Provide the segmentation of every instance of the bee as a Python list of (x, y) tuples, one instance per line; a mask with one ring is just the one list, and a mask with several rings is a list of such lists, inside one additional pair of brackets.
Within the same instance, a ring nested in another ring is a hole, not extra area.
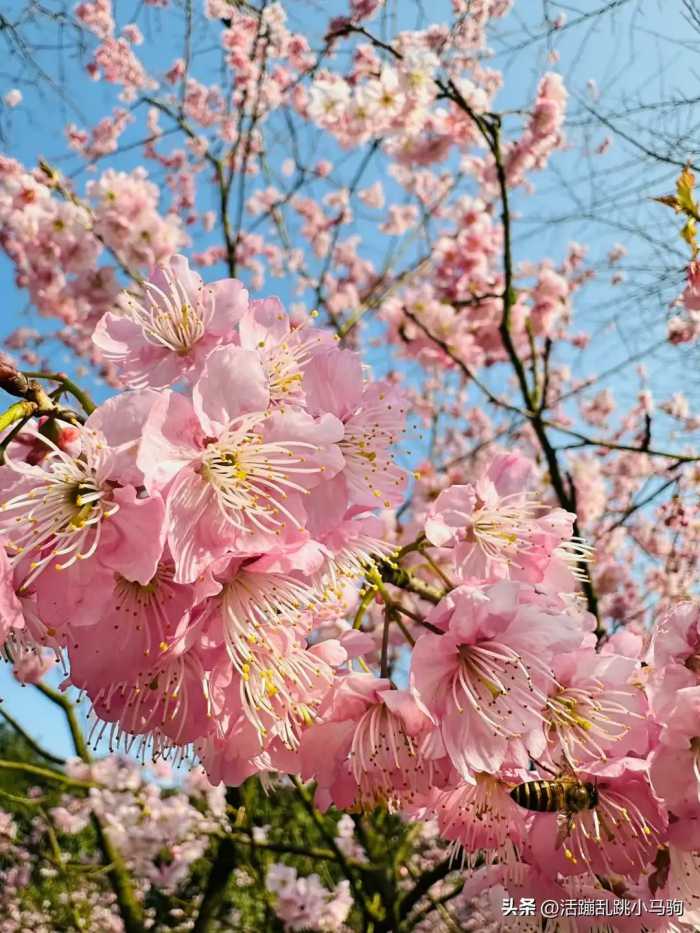
[(582, 782), (572, 773), (550, 780), (538, 780), (521, 783), (511, 789), (510, 796), (517, 804), (525, 809), (538, 812), (555, 812), (559, 814), (559, 829), (556, 845), (557, 850), (573, 830), (575, 815), (583, 811), (595, 809), (599, 800), (597, 784), (590, 782)]

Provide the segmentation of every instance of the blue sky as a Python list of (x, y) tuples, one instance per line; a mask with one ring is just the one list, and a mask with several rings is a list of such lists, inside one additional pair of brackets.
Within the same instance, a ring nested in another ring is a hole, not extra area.
[[(673, 216), (650, 202), (650, 196), (669, 190), (676, 168), (666, 164), (641, 167), (641, 155), (634, 143), (617, 139), (604, 157), (593, 154), (609, 131), (572, 127), (571, 140), (584, 144), (557, 156), (550, 169), (535, 178), (536, 195), (515, 200), (515, 259), (562, 258), (570, 239), (588, 244), (594, 264), (617, 242), (625, 242), (631, 252), (623, 264), (629, 283), (615, 289), (607, 272), (581, 295), (576, 314), (601, 338), (594, 356), (584, 353), (571, 357), (571, 365), (580, 371), (601, 370), (654, 342), (663, 333), (664, 303), (676, 294), (685, 257), (680, 244), (670, 266), (678, 265), (657, 298), (643, 301), (645, 282), (656, 282), (658, 239), (673, 237)], [(559, 70), (566, 80), (577, 117), (590, 116), (587, 107), (614, 115), (642, 102), (649, 103), (679, 95), (695, 97), (698, 76), (694, 66), (697, 38), (682, 15), (681, 3), (646, 0), (620, 0), (618, 13), (603, 20), (585, 17), (604, 4), (583, 0), (576, 4), (517, 0), (513, 13), (499, 27), (492, 43), (495, 64), (505, 71), (505, 87), (497, 102), (502, 110), (520, 109), (532, 100), (539, 76), (547, 69)], [(66, 158), (63, 130), (68, 121), (87, 126), (117, 105), (115, 89), (88, 81), (70, 49), (59, 54), (50, 35), (34, 32), (44, 48), (33, 65), (10, 57), (0, 67), (0, 97), (15, 85), (23, 90), (24, 102), (17, 110), (0, 110), (1, 151), (33, 166), (40, 155), (74, 178), (78, 191), (90, 175), (75, 158)], [(61, 716), (30, 688), (20, 688), (0, 663), (0, 695), (5, 697), (4, 705), (51, 750), (68, 755), (71, 746)], [(145, 60), (153, 74), (162, 73), (180, 52), (182, 15), (178, 10), (162, 12), (145, 7), (138, 21), (146, 37)], [(56, 323), (39, 319), (14, 284), (10, 262), (0, 254), (0, 284), (3, 296), (0, 338), (22, 323), (49, 333)], [(320, 46), (320, 29), (329, 16), (345, 12), (344, 0), (315, 4), (298, 0), (287, 4), (291, 26), (310, 35), (313, 47)], [(216, 80), (217, 26), (211, 25), (193, 35), (193, 69), (200, 80)], [(415, 27), (421, 4), (401, 0), (389, 0), (389, 21), (376, 20), (371, 27), (378, 34), (390, 28), (393, 16), (403, 29)], [(300, 140), (310, 157), (328, 156), (338, 163), (337, 178), (351, 178), (357, 157), (343, 155), (325, 139), (321, 147), (311, 137)], [(620, 123), (633, 128), (632, 139), (646, 144), (652, 139), (644, 129), (659, 119), (657, 112), (646, 110), (638, 118), (620, 117)], [(575, 25), (546, 39), (541, 16), (544, 8), (552, 20), (562, 11)], [(36, 78), (36, 63), (59, 84), (64, 80), (69, 92), (64, 99)], [(612, 385), (621, 396), (634, 397), (639, 382), (624, 373)], [(103, 163), (129, 169), (141, 161), (138, 148)], [(51, 359), (52, 368), (75, 371), (67, 352), (58, 347)], [(115, 4), (119, 24), (130, 21), (138, 7), (136, 2)], [(445, 20), (450, 4), (445, 0), (426, 5), (434, 22)], [(278, 292), (285, 301), (295, 300), (288, 281), (269, 282), (267, 292)], [(369, 357), (377, 372), (387, 367), (385, 350), (374, 348)], [(693, 111), (685, 108), (676, 117), (679, 126), (693, 127)], [(663, 353), (650, 363), (652, 374), (662, 372), (669, 362)], [(3, 12), (11, 19), (24, 5), (18, 0), (9, 0)], [(142, 120), (123, 137), (127, 144), (143, 135)], [(277, 174), (287, 152), (276, 150), (271, 170)], [(97, 398), (105, 398), (109, 390), (88, 379)], [(383, 175), (378, 167), (367, 173), (368, 184)], [(210, 241), (195, 231), (196, 250)], [(370, 235), (364, 248), (371, 252), (380, 246)], [(590, 78), (597, 82), (599, 99), (586, 86)], [(677, 159), (695, 158), (695, 153), (677, 152)], [(556, 64), (549, 57), (553, 49), (561, 53)], [(639, 225), (651, 241), (633, 231)]]

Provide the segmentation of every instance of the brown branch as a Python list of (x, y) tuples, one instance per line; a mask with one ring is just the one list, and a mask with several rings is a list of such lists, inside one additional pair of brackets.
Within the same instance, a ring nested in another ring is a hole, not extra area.
[[(236, 264), (234, 244), (230, 221), (228, 215), (228, 204), (230, 192), (230, 181), (227, 181), (224, 169), (224, 161), (215, 156), (207, 149), (203, 154), (203, 158), (211, 165), (214, 171), (219, 195), (219, 217), (224, 238), (229, 276), (234, 277)], [(175, 122), (178, 127), (193, 141), (198, 141), (198, 136), (182, 115), (178, 114), (165, 102), (149, 96), (144, 96), (143, 101), (158, 109)]]
[(446, 593), (426, 583), (404, 569), (382, 560), (378, 565), (378, 569), (383, 581), (404, 590), (411, 592), (432, 603), (437, 605)]
[(623, 131), (611, 121), (593, 108), (581, 97), (577, 95), (577, 100), (580, 106), (584, 109), (603, 125), (630, 145), (656, 161), (683, 168), (689, 167), (696, 171), (700, 171), (700, 166), (686, 160), (682, 160), (656, 152), (645, 145), (637, 138)]
[[(239, 187), (238, 202), (236, 210), (235, 236), (233, 242), (233, 255), (235, 261), (243, 229), (243, 215), (245, 204), (246, 176), (252, 145), (253, 133), (260, 119), (260, 107), (267, 64), (267, 59), (270, 43), (267, 31), (263, 35), (258, 32), (253, 52), (253, 60), (256, 56), (258, 39), (263, 38), (265, 39), (257, 82), (255, 99), (246, 136), (245, 145), (239, 175)], [(244, 107), (241, 113), (241, 127), (244, 117)], [(233, 170), (233, 163), (230, 168)]]
[(87, 415), (91, 414), (97, 407), (91, 397), (64, 373), (45, 372), (43, 371), (25, 371), (21, 374), (27, 378), (44, 379), (60, 383), (62, 390), (72, 395), (80, 404)]
[(294, 776), (292, 780), (302, 804), (335, 856), (345, 876), (349, 882), (356, 903), (361, 910), (366, 920), (373, 916), (375, 912), (367, 902), (358, 879), (347, 858), (339, 847), (335, 838), (326, 826), (322, 817), (314, 805), (300, 779)]
[(324, 849), (313, 847), (306, 848), (302, 846), (297, 846), (286, 844), (280, 844), (264, 842), (256, 842), (250, 838), (248, 834), (243, 834), (243, 838), (239, 840), (242, 844), (253, 845), (262, 850), (283, 854), (291, 854), (313, 859), (337, 862), (336, 855), (329, 849)]
[(208, 877), (203, 898), (194, 925), (192, 929), (193, 933), (207, 933), (215, 929), (216, 918), (223, 903), (231, 874), (236, 865), (236, 843), (228, 836), (221, 840)]
[[(325, 302), (323, 298), (323, 282), (330, 268), (341, 230), (341, 222), (345, 208), (341, 209), (335, 220), (333, 232), (324, 263), (318, 277), (314, 301), (315, 306)], [(353, 196), (366, 170), (379, 147), (380, 139), (375, 139), (368, 147), (351, 181), (348, 189), (349, 199)], [(334, 315), (326, 309), (330, 319), (339, 335), (344, 336), (348, 333), (339, 323)]]
[(652, 502), (667, 489), (678, 481), (678, 477), (673, 477), (665, 482), (657, 489), (641, 500), (628, 507), (623, 513), (620, 518), (602, 532), (603, 536), (608, 534), (620, 527), (636, 512)]
[[(528, 418), (537, 438), (545, 458), (553, 488), (562, 508), (575, 514), (575, 503), (573, 497), (566, 488), (556, 453), (547, 433), (541, 409), (536, 410), (528, 387), (525, 371), (510, 334), (510, 314), (514, 299), (512, 284), (512, 265), (510, 216), (507, 180), (500, 147), (500, 126), (495, 122), (490, 125), (493, 157), (495, 161), (502, 206), (502, 218), (504, 233), (504, 275), (503, 314), (499, 330), (508, 356), (515, 371), (523, 400), (528, 411)], [(596, 635), (600, 640), (606, 631), (598, 617), (598, 601), (594, 587), (584, 564), (578, 563), (583, 575), (581, 582), (589, 610), (596, 619)], [(577, 517), (573, 525), (574, 534), (580, 537)]]
[[(13, 406), (9, 413), (5, 412), (6, 422), (3, 427), (7, 427), (15, 421), (27, 419), (33, 415), (49, 415), (76, 424), (81, 420), (73, 410), (61, 408), (53, 398), (49, 396), (39, 382), (33, 377), (43, 375), (38, 373), (23, 373), (19, 371), (7, 360), (2, 360), (0, 364), (0, 388), (9, 394), (23, 399), (26, 404)], [(73, 387), (77, 389), (72, 382)]]
[(430, 262), (430, 256), (423, 256), (417, 260), (414, 265), (396, 274), (390, 283), (378, 291), (378, 286), (382, 285), (386, 277), (386, 272), (380, 278), (379, 282), (364, 299), (359, 309), (345, 322), (341, 325), (338, 332), (342, 341), (367, 313), (375, 309), (401, 285), (423, 271)]
[(399, 912), (401, 918), (405, 919), (414, 907), (428, 892), (432, 886), (455, 870), (452, 858), (446, 858), (431, 869), (424, 872), (416, 882), (414, 886), (408, 891), (400, 901)]

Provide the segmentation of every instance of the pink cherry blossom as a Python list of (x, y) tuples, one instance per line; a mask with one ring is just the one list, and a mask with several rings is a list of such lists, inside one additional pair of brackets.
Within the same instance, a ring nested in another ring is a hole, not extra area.
[[(380, 0), (350, 0), (324, 17), (299, 17), (293, 4), (213, 1), (178, 8), (164, 0), (126, 11), (109, 0), (84, 0), (66, 15), (38, 15), (4, 32), (12, 50), (20, 39), (32, 86), (3, 90), (2, 126), (39, 123), (54, 137), (55, 166), (21, 133), (21, 159), (0, 155), (0, 245), (29, 317), (10, 324), (0, 374), (6, 396), (0, 435), (0, 653), (28, 695), (45, 696), (68, 717), (75, 692), (89, 708), (89, 755), (73, 728), (78, 761), (29, 743), (42, 763), (8, 762), (14, 790), (0, 816), (0, 932), (264, 926), (340, 931), (357, 927), (535, 931), (544, 898), (578, 910), (543, 925), (579, 932), (689, 931), (700, 923), (700, 648), (698, 463), (693, 441), (700, 422), (691, 391), (675, 379), (700, 331), (700, 264), (695, 255), (696, 188), (686, 167), (673, 195), (648, 191), (647, 210), (664, 210), (686, 279), (665, 297), (652, 278), (663, 265), (663, 235), (656, 236), (657, 266), (642, 262), (623, 188), (641, 148), (614, 169), (616, 224), (626, 240), (546, 245), (567, 171), (584, 156), (593, 221), (607, 152), (627, 117), (596, 133), (599, 74), (589, 75), (585, 122), (567, 115), (578, 18), (555, 11), (540, 25), (524, 0), (456, 0), (408, 20)], [(48, 80), (76, 113), (66, 125), (49, 109), (35, 121), (36, 94)], [(85, 87), (63, 88), (47, 50), (75, 43), (62, 66)], [(662, 917), (646, 907), (657, 898), (684, 900), (686, 917)], [(516, 48), (534, 89), (518, 88), (505, 47)], [(657, 309), (612, 321), (641, 295)], [(10, 693), (6, 725), (22, 737), (24, 710), (15, 717)], [(512, 914), (519, 899), (536, 898), (535, 916)], [(642, 107), (635, 130), (654, 149)], [(274, 824), (279, 813), (300, 815), (293, 827)], [(648, 319), (649, 347), (634, 338)]]
[[(100, 434), (92, 429), (84, 429), (79, 433), (82, 449), (79, 457), (71, 456), (57, 447), (47, 438), (43, 439), (50, 451), (40, 466), (8, 460), (2, 469), (5, 488), (2, 527), (7, 533), (6, 545), (26, 587), (41, 573), (66, 569), (93, 556), (106, 566), (144, 584), (148, 583), (155, 572), (161, 549), (164, 506), (158, 495), (139, 499), (133, 486), (115, 486), (111, 451)], [(150, 543), (144, 548), (144, 540)]]
[(386, 679), (377, 679), (368, 674), (351, 674), (339, 681), (319, 711), (319, 722), (304, 733), (301, 751), (303, 773), (318, 781), (317, 800), (325, 806), (332, 801), (338, 806), (346, 807), (354, 805), (371, 806), (382, 801), (398, 809), (412, 801), (418, 793), (427, 793), (433, 778), (432, 761), (422, 754), (421, 745), (432, 727), (430, 716), (407, 691), (396, 690)]
[(586, 632), (581, 618), (567, 612), (563, 604), (551, 603), (526, 586), (512, 583), (501, 583), (479, 589), (465, 586), (456, 587), (429, 615), (429, 621), (446, 634), (425, 633), (416, 643), (411, 662), (411, 686), (436, 720), (451, 762), (467, 781), (473, 771), (493, 772), (500, 768), (509, 753), (517, 755), (520, 761), (527, 761), (526, 751), (537, 757), (545, 748), (542, 711), (546, 703), (546, 694), (554, 684), (554, 675), (550, 667), (554, 653), (577, 648)]
[(167, 266), (157, 267), (143, 287), (143, 296), (135, 296), (127, 292), (122, 295), (119, 311), (110, 311), (99, 321), (92, 339), (105, 358), (117, 365), (126, 385), (138, 388), (149, 386), (164, 388), (183, 378), (193, 380), (198, 376), (209, 352), (219, 343), (231, 338), (236, 324), (248, 307), (248, 295), (241, 283), (234, 280), (222, 280), (205, 286), (199, 275), (191, 270), (184, 256), (174, 256)]
[[(317, 421), (301, 410), (286, 416), (265, 413), (269, 393), (262, 364), (252, 351), (231, 347), (213, 353), (193, 391), (194, 406), (177, 394), (165, 392), (154, 406), (146, 423), (138, 458), (149, 490), (166, 489), (168, 542), (176, 563), (176, 580), (192, 582), (209, 562), (228, 552), (246, 556), (263, 552), (290, 536), (299, 538), (305, 522), (302, 499), (307, 489), (340, 469), (343, 459), (336, 445), (342, 436), (342, 425), (329, 413)], [(234, 386), (234, 393), (220, 396), (222, 378)]]
[(22, 102), (23, 96), (20, 90), (16, 88), (13, 88), (4, 94), (3, 99), (4, 104), (9, 108), (15, 108)]
[(581, 778), (595, 783), (598, 800), (595, 808), (583, 810), (576, 814), (573, 827), (558, 850), (554, 848), (557, 832), (555, 814), (538, 814), (534, 816), (529, 838), (534, 858), (551, 873), (579, 874), (588, 871), (595, 873), (617, 873), (636, 878), (653, 858), (660, 840), (664, 837), (668, 818), (660, 800), (655, 794), (649, 781), (647, 763), (642, 759), (625, 757), (578, 772)]
[(588, 560), (589, 551), (579, 540), (571, 537), (574, 516), (559, 509), (548, 510), (528, 492), (533, 466), (524, 458), (516, 454), (495, 458), (488, 471), (473, 485), (454, 486), (442, 491), (431, 507), (425, 526), (426, 537), (435, 546), (455, 547), (455, 559), (463, 580), (508, 578), (538, 583), (549, 578), (555, 586), (562, 585), (566, 590), (567, 566), (577, 559)]
[(350, 910), (352, 903), (348, 880), (343, 880), (332, 892), (325, 888), (317, 874), (313, 874), (307, 877), (298, 877), (296, 869), (276, 863), (269, 867), (266, 877), (266, 889), (273, 895), (275, 913), (284, 924), (286, 930), (307, 930), (311, 928), (324, 931), (340, 930)]
[(592, 648), (582, 648), (570, 654), (562, 653), (556, 657), (553, 664), (557, 687), (548, 699), (545, 715), (549, 724), (549, 750), (554, 761), (562, 754), (570, 765), (577, 766), (583, 761), (603, 760), (632, 753), (646, 755), (650, 742), (648, 723), (648, 701), (644, 691), (640, 666), (637, 661), (612, 654), (607, 656), (599, 654)]
[(459, 844), (470, 861), (476, 852), (483, 852), (488, 860), (516, 861), (517, 848), (526, 838), (525, 818), (523, 812), (512, 800), (509, 793), (509, 785), (497, 778), (485, 773), (477, 773), (471, 780), (460, 783), (436, 794), (430, 805), (430, 810), (436, 813), (441, 835), (446, 839)]
[(697, 715), (700, 710), (700, 686), (678, 689), (674, 705), (668, 713), (660, 733), (659, 742), (651, 756), (651, 777), (654, 788), (666, 805), (677, 817), (700, 816), (700, 728)]

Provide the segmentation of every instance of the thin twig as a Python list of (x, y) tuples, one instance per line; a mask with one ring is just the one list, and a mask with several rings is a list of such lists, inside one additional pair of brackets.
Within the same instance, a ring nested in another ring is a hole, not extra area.
[(48, 761), (58, 765), (65, 765), (65, 759), (50, 752), (43, 748), (21, 725), (13, 716), (0, 706), (0, 714), (34, 752)]

